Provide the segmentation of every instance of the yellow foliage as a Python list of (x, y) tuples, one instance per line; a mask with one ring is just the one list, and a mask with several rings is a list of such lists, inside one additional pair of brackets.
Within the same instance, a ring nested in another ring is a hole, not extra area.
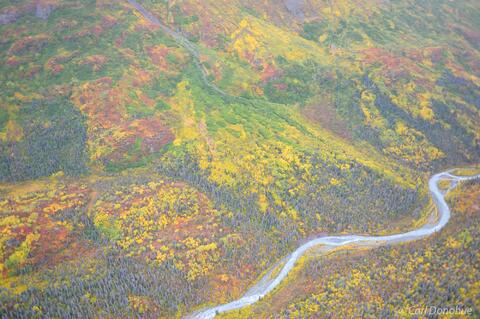
[(54, 213), (64, 208), (66, 208), (62, 205), (54, 202), (44, 208), (43, 211), (46, 213)]
[(10, 215), (0, 219), (0, 226), (17, 226), (21, 225), (21, 221), (19, 217), (15, 215)]
[(40, 234), (31, 233), (27, 235), (25, 239), (19, 247), (11, 254), (7, 260), (8, 269), (9, 268), (13, 269), (21, 265), (26, 261), (31, 249), (33, 242), (38, 240), (40, 236)]
[(330, 184), (333, 186), (340, 184), (340, 181), (337, 179), (333, 178), (330, 180)]
[(431, 121), (434, 117), (434, 113), (432, 109), (428, 107), (422, 107), (419, 112), (420, 117), (424, 119), (425, 120)]
[(321, 35), (318, 40), (319, 40), (319, 42), (323, 43), (327, 38), (328, 36), (329, 35), (325, 33)]
[(408, 129), (406, 125), (402, 122), (398, 121), (400, 122), (397, 122), (396, 127), (396, 131), (399, 135), (403, 135), (407, 133)]
[(176, 94), (173, 98), (171, 103), (172, 107), (180, 117), (181, 121), (177, 123), (175, 128), (176, 130), (175, 134), (176, 138), (174, 141), (174, 145), (180, 145), (183, 141), (196, 139), (201, 136), (199, 132), (198, 127), (197, 121), (195, 113), (195, 106), (191, 94), (188, 81), (182, 81), (177, 84), (177, 90)]
[(268, 207), (268, 200), (264, 193), (260, 193), (259, 196), (259, 201), (258, 199), (260, 210), (265, 213)]
[[(324, 50), (319, 46), (312, 42), (299, 37), (294, 34), (274, 26), (252, 16), (248, 16), (241, 21), (238, 28), (230, 36), (232, 43), (230, 47), (230, 51), (234, 52), (242, 58), (246, 58), (248, 53), (256, 58), (267, 60), (273, 55), (283, 55), (287, 60), (299, 62), (311, 58), (316, 58), (320, 61), (325, 62), (332, 58), (325, 54)], [(271, 34), (277, 35), (272, 39)]]

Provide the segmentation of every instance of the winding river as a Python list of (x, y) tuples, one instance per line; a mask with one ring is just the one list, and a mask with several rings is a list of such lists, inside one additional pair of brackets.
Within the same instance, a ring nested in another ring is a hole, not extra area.
[[(448, 222), (450, 218), (450, 209), (445, 200), (445, 195), (461, 181), (480, 178), (480, 174), (473, 176), (457, 176), (453, 174), (452, 169), (432, 176), (428, 183), (433, 202), (436, 208), (433, 212), (429, 222), (418, 229), (403, 233), (384, 236), (369, 236), (353, 235), (331, 236), (321, 236), (307, 242), (299, 247), (280, 262), (281, 270), (276, 275), (272, 277), (273, 269), (266, 273), (260, 281), (248, 290), (243, 297), (229, 303), (204, 309), (187, 316), (185, 319), (210, 319), (221, 313), (243, 308), (255, 303), (268, 294), (284, 280), (293, 268), (300, 257), (312, 247), (321, 245), (323, 249), (330, 250), (352, 244), (374, 247), (388, 244), (403, 243), (427, 237), (441, 230)], [(228, 95), (214, 84), (208, 81), (205, 73), (198, 59), (199, 55), (197, 47), (180, 33), (173, 30), (159, 21), (155, 16), (134, 0), (127, 0), (143, 17), (151, 23), (158, 26), (191, 54), (200, 70), (204, 81), (208, 86), (222, 95)], [(451, 181), (451, 187), (443, 193), (439, 188), (438, 183), (443, 180)]]
[[(436, 207), (434, 214), (431, 219), (435, 222), (430, 222), (419, 228), (408, 232), (398, 234), (383, 236), (366, 236), (354, 235), (332, 236), (324, 236), (313, 239), (302, 245), (287, 257), (279, 273), (271, 279), (271, 271), (267, 274), (241, 298), (232, 302), (202, 310), (186, 317), (189, 319), (209, 319), (214, 318), (217, 314), (243, 308), (253, 304), (269, 293), (282, 282), (294, 266), (297, 261), (306, 251), (315, 246), (322, 245), (322, 248), (333, 249), (351, 244), (359, 244), (373, 246), (378, 246), (396, 243), (403, 243), (423, 238), (431, 235), (439, 231), (448, 223), (451, 214), (450, 209), (445, 200), (445, 195), (461, 181), (480, 178), (480, 174), (466, 177), (453, 175), (452, 169), (432, 176), (428, 184), (432, 199)], [(439, 189), (438, 183), (443, 180), (451, 181), (451, 186), (447, 191), (443, 192)]]

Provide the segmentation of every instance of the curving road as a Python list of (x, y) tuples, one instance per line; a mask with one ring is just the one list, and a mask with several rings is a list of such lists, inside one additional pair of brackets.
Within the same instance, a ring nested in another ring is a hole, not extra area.
[(187, 51), (188, 51), (193, 58), (194, 62), (199, 70), (200, 70), (203, 82), (210, 88), (222, 96), (226, 97), (230, 95), (222, 90), (217, 86), (208, 80), (208, 76), (205, 70), (202, 66), (199, 58), (200, 56), (198, 48), (195, 44), (190, 41), (179, 32), (174, 31), (169, 27), (163, 23), (135, 0), (126, 0), (136, 10), (148, 21), (153, 25), (158, 26), (166, 34), (170, 36), (170, 37)]
[[(443, 228), (448, 222), (450, 218), (450, 210), (444, 198), (445, 194), (456, 186), (458, 182), (471, 179), (480, 178), (480, 174), (468, 177), (457, 176), (452, 174), (452, 169), (432, 176), (429, 181), (429, 189), (438, 214), (431, 215), (431, 221), (418, 229), (404, 233), (385, 236), (365, 236), (355, 235), (333, 236), (324, 236), (313, 239), (302, 245), (280, 263), (283, 265), (279, 273), (272, 278), (273, 268), (255, 285), (247, 291), (245, 295), (239, 299), (229, 303), (204, 309), (185, 317), (185, 319), (213, 319), (217, 314), (246, 307), (255, 303), (269, 293), (281, 283), (293, 268), (298, 259), (308, 250), (313, 247), (320, 245), (328, 250), (351, 244), (359, 244), (374, 247), (388, 244), (409, 242), (429, 236)], [(197, 66), (200, 70), (202, 74), (202, 78), (206, 85), (218, 93), (223, 96), (230, 96), (214, 84), (208, 81), (206, 73), (199, 60), (198, 48), (180, 33), (173, 30), (161, 22), (152, 14), (142, 6), (136, 0), (127, 0), (132, 6), (136, 10), (146, 19), (151, 23), (158, 26), (191, 54)], [(443, 180), (448, 180), (452, 181), (451, 186), (444, 194), (438, 187), (438, 183)]]
[[(384, 236), (363, 236), (355, 235), (333, 236), (324, 236), (316, 238), (302, 245), (286, 258), (286, 260), (280, 272), (273, 278), (271, 278), (271, 272), (267, 273), (264, 277), (241, 298), (226, 304), (213, 307), (197, 312), (186, 317), (189, 319), (209, 319), (214, 318), (217, 314), (243, 308), (256, 302), (272, 291), (288, 274), (293, 268), (298, 259), (308, 250), (313, 247), (318, 245), (322, 245), (328, 249), (332, 249), (354, 243), (373, 246), (377, 246), (394, 243), (402, 243), (415, 240), (426, 237), (442, 229), (448, 222), (450, 218), (450, 209), (445, 200), (444, 196), (461, 181), (479, 178), (480, 174), (468, 177), (464, 177), (453, 175), (450, 170), (432, 176), (429, 181), (429, 189), (434, 203), (437, 209), (438, 216), (432, 216), (436, 222), (426, 224), (418, 229), (399, 234)], [(452, 181), (450, 188), (444, 193), (439, 189), (438, 183), (443, 180), (448, 180)]]

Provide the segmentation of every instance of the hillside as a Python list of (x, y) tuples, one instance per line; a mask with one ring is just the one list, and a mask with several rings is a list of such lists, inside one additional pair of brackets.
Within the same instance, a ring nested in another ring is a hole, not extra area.
[(480, 161), (480, 70), (479, 66), (480, 12), (476, 1), (294, 1), (179, 0), (175, 1), (138, 1), (160, 23), (155, 23), (135, 7), (135, 1), (18, 0), (0, 2), (0, 258), (0, 314), (8, 316), (86, 317), (111, 316), (173, 317), (183, 315), (205, 304), (225, 302), (239, 296), (268, 268), (306, 239), (321, 233), (389, 233), (410, 228), (424, 221), (428, 195), (425, 180), (430, 173), (443, 167)]

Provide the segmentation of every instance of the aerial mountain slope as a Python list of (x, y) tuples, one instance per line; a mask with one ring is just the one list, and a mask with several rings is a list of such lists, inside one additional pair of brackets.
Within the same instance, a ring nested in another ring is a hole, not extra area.
[[(389, 156), (417, 167), (428, 168), (446, 162), (478, 159), (479, 147), (478, 118), (479, 30), (478, 7), (474, 1), (401, 1), (367, 1), (288, 1), (252, 2), (218, 1), (176, 1), (168, 14), (169, 20), (210, 50), (205, 52), (205, 65), (211, 69), (212, 76), (219, 84), (234, 93), (251, 95), (278, 102), (297, 103), (318, 113), (335, 113), (354, 137), (367, 141)], [(163, 5), (150, 6), (160, 14), (166, 15)], [(328, 127), (331, 117), (324, 116), (322, 124)], [(238, 70), (231, 64), (234, 59), (242, 66)], [(215, 57), (210, 56), (211, 48), (215, 51)], [(187, 15), (189, 19), (175, 18), (177, 14), (180, 18)], [(255, 78), (252, 73), (260, 74)]]
[[(183, 37), (181, 41), (146, 19), (126, 1), (1, 1), (0, 6), (0, 182), (0, 270), (4, 279), (2, 294), (2, 314), (31, 316), (34, 312), (63, 317), (71, 310), (88, 317), (126, 313), (168, 317), (185, 313), (202, 303), (224, 301), (241, 294), (263, 271), (307, 237), (323, 232), (389, 232), (410, 226), (424, 217), (420, 208), (425, 198), (424, 172), (443, 165), (479, 159), (478, 5), (474, 2), (446, 2), (437, 7), (433, 2), (377, 2), (374, 10), (367, 10), (361, 1), (324, 2), (290, 1), (197, 1), (141, 2), (156, 18)], [(441, 17), (445, 23), (436, 23), (434, 17)]]

